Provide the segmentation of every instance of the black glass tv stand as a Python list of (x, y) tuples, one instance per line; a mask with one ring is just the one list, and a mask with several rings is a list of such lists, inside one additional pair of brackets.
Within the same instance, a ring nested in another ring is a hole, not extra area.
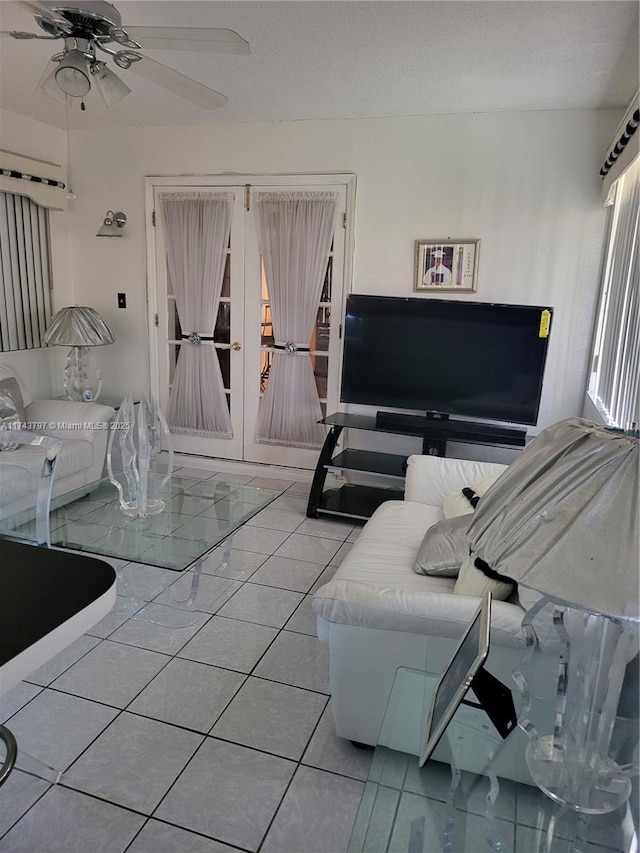
[[(338, 412), (324, 417), (321, 423), (331, 426), (318, 459), (310, 491), (307, 512), (307, 517), (330, 516), (346, 517), (367, 520), (380, 504), (388, 500), (402, 500), (404, 496), (404, 479), (407, 456), (347, 448), (343, 448), (336, 454), (339, 438), (344, 428), (411, 436), (422, 438), (422, 454), (446, 456), (447, 441), (468, 443), (523, 447), (526, 439), (526, 431), (522, 429), (451, 420), (444, 416), (433, 415), (417, 416), (400, 413), (380, 412), (375, 416)], [(389, 478), (390, 488), (353, 483), (346, 483), (338, 488), (324, 490), (326, 479), (329, 470), (338, 470), (383, 475)]]

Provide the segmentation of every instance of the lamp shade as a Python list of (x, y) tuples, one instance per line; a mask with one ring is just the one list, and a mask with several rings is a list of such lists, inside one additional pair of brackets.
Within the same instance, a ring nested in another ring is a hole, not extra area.
[(638, 439), (613, 431), (580, 418), (569, 418), (545, 429), (534, 438), (481, 499), (467, 531), (467, 538), (473, 556), (497, 573), (545, 595), (595, 613), (637, 619), (639, 606), (639, 570), (638, 510), (640, 453)]
[(115, 337), (105, 322), (94, 308), (83, 306), (72, 306), (63, 308), (58, 311), (44, 337), (44, 344), (52, 345), (81, 346), (85, 347), (100, 346), (115, 343)]

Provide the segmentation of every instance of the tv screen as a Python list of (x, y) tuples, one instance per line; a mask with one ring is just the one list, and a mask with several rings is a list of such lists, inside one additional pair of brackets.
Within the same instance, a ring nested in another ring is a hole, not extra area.
[(347, 302), (344, 336), (341, 401), (347, 403), (415, 410), (522, 424), (535, 425), (537, 421), (552, 312), (550, 307), (529, 306), (381, 296), (349, 295)]

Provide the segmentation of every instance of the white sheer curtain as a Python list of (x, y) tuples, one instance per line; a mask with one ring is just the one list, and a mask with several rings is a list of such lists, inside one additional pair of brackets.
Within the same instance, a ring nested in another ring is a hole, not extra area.
[(317, 422), (322, 415), (309, 352), (309, 345), (315, 322), (334, 231), (338, 194), (334, 192), (300, 192), (256, 193), (254, 199), (258, 225), (258, 236), (270, 301), (275, 344), (268, 384), (258, 418), (255, 437), (258, 442), (301, 447), (318, 448), (324, 440), (324, 430)]
[(168, 194), (160, 199), (164, 219), (168, 275), (172, 285), (183, 338), (174, 375), (169, 407), (169, 424), (174, 431), (228, 438), (232, 435), (231, 421), (213, 337), (222, 285), (231, 226), (234, 196), (230, 193), (200, 194)]

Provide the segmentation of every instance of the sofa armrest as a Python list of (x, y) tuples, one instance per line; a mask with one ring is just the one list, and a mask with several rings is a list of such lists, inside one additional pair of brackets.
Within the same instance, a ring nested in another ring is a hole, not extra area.
[(62, 439), (79, 439), (92, 442), (107, 432), (116, 411), (111, 407), (95, 403), (45, 399), (35, 401), (25, 409), (25, 418), (28, 428), (47, 435)]
[(499, 463), (483, 462), (428, 455), (413, 455), (408, 457), (405, 487), (405, 500), (428, 504), (441, 507), (446, 496), (472, 485), (482, 478), (502, 473), (508, 466)]

